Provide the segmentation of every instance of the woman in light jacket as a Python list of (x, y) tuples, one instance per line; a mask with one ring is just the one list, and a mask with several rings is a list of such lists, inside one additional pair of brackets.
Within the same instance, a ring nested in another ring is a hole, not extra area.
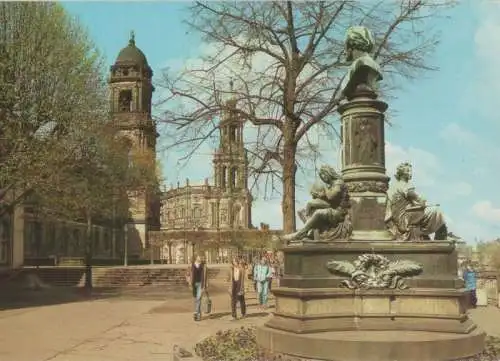
[(267, 307), (269, 279), (271, 278), (271, 269), (267, 261), (266, 257), (262, 257), (260, 263), (255, 266), (254, 271), (254, 281), (256, 282), (257, 288), (258, 298), (260, 307), (264, 309)]

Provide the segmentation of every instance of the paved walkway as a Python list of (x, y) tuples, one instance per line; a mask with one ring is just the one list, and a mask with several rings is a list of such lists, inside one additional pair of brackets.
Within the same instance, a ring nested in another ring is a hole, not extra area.
[(232, 321), (230, 316), (228, 295), (220, 294), (212, 297), (214, 306), (212, 317), (196, 323), (192, 319), (192, 299), (179, 299), (156, 301), (135, 300), (116, 298), (47, 306), (0, 311), (0, 360), (19, 361), (153, 361), (171, 361), (174, 344), (191, 345), (221, 329), (266, 322), (268, 315), (257, 311), (254, 300), (250, 299), (249, 315), (245, 320)]
[[(199, 322), (192, 321), (192, 301), (188, 299), (141, 300), (118, 297), (46, 306), (5, 310), (0, 312), (0, 360), (19, 361), (171, 361), (174, 344), (191, 345), (221, 329), (264, 323), (269, 316), (258, 311), (255, 304), (255, 299), (249, 298), (249, 317), (243, 320), (232, 321), (229, 312), (229, 300), (226, 294), (213, 295), (214, 310), (212, 317)], [(472, 310), (472, 316), (479, 326), (490, 334), (500, 336), (500, 309), (491, 307)]]

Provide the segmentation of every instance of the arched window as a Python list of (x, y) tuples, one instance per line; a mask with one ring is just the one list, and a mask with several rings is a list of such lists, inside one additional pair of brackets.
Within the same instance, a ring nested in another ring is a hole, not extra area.
[(80, 250), (81, 245), (80, 238), (80, 230), (77, 228), (75, 228), (72, 233), (73, 235), (74, 248), (73, 251), (75, 255), (81, 254), (81, 248)]
[(132, 90), (128, 89), (126, 90), (121, 90), (119, 93), (119, 111), (122, 112), (128, 112), (132, 111)]
[(236, 138), (237, 128), (235, 125), (231, 125), (229, 129), (230, 129), (230, 140), (234, 142), (235, 140), (236, 142)]
[(9, 261), (9, 257), (10, 231), (11, 233), (10, 227), (10, 223), (9, 219), (5, 218), (0, 223), (0, 263), (6, 263)]
[(237, 168), (232, 168), (231, 171), (231, 184), (232, 188), (236, 188), (237, 186)]
[(227, 172), (227, 168), (224, 166), (222, 169), (222, 172), (221, 187), (224, 189), (226, 186)]
[(240, 205), (236, 205), (233, 207), (232, 222), (232, 226), (235, 227), (239, 227), (241, 224), (241, 217), (240, 215), (241, 211), (241, 207)]
[(51, 253), (51, 254), (56, 253), (55, 247), (56, 241), (56, 235), (55, 224), (52, 222), (47, 222), (45, 225), (45, 240), (47, 251)]

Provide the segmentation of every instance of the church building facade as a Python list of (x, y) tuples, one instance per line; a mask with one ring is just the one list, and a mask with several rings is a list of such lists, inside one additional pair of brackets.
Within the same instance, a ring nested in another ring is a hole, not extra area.
[[(167, 240), (169, 244), (163, 251), (163, 257), (171, 260), (176, 263), (188, 262), (193, 252), (194, 243), (189, 238), (188, 231), (202, 231), (207, 237), (215, 237), (222, 231), (252, 229), (251, 211), (252, 203), (252, 197), (248, 187), (248, 160), (243, 138), (244, 120), (239, 117), (236, 108), (235, 100), (229, 100), (226, 104), (227, 111), (222, 114), (220, 126), (220, 137), (219, 146), (213, 157), (214, 181), (212, 185), (207, 178), (202, 184), (192, 184), (188, 178), (185, 185), (170, 189), (162, 194), (161, 229), (162, 239)], [(210, 238), (196, 242), (211, 242)]]

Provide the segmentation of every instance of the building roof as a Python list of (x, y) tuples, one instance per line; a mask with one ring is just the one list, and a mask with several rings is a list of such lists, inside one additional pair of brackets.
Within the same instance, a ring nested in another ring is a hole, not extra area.
[(132, 63), (136, 65), (143, 66), (148, 66), (147, 58), (144, 54), (135, 44), (135, 37), (134, 32), (131, 32), (130, 39), (128, 45), (120, 51), (116, 59), (115, 64), (126, 63)]

